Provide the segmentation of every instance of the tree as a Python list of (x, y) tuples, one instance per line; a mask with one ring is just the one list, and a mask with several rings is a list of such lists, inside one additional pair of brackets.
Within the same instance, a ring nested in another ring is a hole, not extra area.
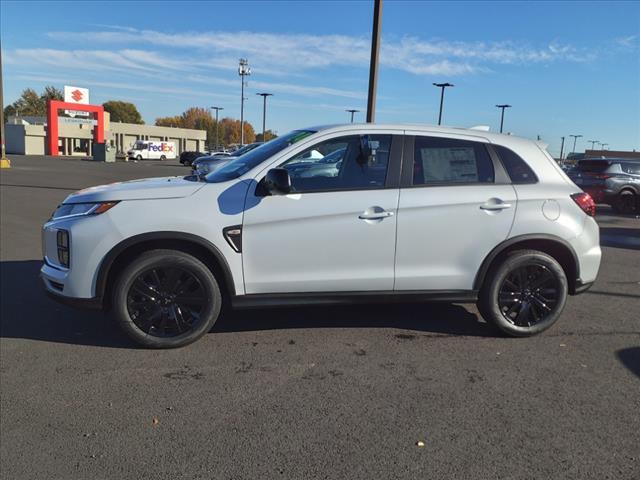
[(34, 89), (28, 88), (24, 90), (19, 98), (12, 104), (7, 106), (4, 110), (5, 118), (12, 115), (29, 116), (42, 116), (46, 115), (46, 108), (47, 100), (51, 99), (56, 100), (64, 100), (63, 92), (53, 86), (46, 86), (43, 93), (39, 95)]
[[(192, 107), (184, 111), (182, 115), (170, 117), (160, 117), (155, 120), (155, 125), (162, 126), (203, 130), (207, 130), (207, 142), (210, 146), (215, 142), (216, 136), (216, 122), (208, 109), (199, 107)], [(229, 118), (222, 118), (219, 123), (219, 143), (226, 145), (240, 143), (240, 121)], [(255, 141), (256, 135), (253, 127), (250, 123), (244, 122), (245, 143), (251, 143)]]
[(145, 124), (139, 112), (134, 104), (129, 102), (111, 100), (103, 103), (104, 110), (110, 113), (110, 120), (113, 122), (118, 122), (134, 124)]
[(262, 137), (262, 132), (256, 134), (255, 139), (256, 142), (262, 142), (271, 140), (277, 137), (276, 133), (275, 133), (271, 130), (266, 130), (265, 132), (265, 136), (266, 140), (265, 141)]

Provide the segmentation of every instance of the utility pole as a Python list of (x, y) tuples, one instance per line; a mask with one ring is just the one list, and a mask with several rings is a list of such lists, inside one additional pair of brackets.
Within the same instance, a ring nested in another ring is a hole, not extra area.
[(577, 139), (583, 137), (583, 135), (574, 135), (572, 134), (568, 136), (575, 138), (574, 139), (573, 147), (572, 152), (573, 153), (575, 153), (575, 151)]
[(241, 117), (240, 121), (241, 123), (240, 127), (241, 131), (241, 145), (244, 145), (244, 102), (245, 98), (244, 96), (245, 76), (249, 76), (251, 74), (251, 70), (248, 64), (248, 60), (240, 57), (239, 64), (238, 73), (241, 78)]
[(347, 109), (346, 112), (350, 113), (350, 123), (353, 123), (354, 121), (354, 113), (357, 113), (361, 111), (354, 109)]
[(2, 62), (1, 43), (0, 45), (0, 131), (1, 143), (0, 164), (0, 168), (10, 168), (11, 166), (10, 160), (6, 156), (6, 148), (5, 127), (4, 112), (3, 89), (3, 71)]
[(256, 93), (258, 94), (255, 94), (263, 97), (263, 115), (262, 136), (262, 142), (266, 142), (265, 134), (266, 130), (266, 101), (268, 96), (273, 96), (273, 94), (271, 93)]
[(216, 135), (215, 148), (218, 149), (219, 147), (219, 111), (224, 109), (223, 107), (213, 106), (209, 107), (216, 112), (215, 119), (216, 117)]
[(563, 159), (563, 152), (564, 148), (565, 138), (563, 135), (561, 138), (561, 143), (560, 158), (561, 162)]
[(500, 129), (500, 133), (504, 132), (503, 131), (504, 116), (504, 112), (506, 108), (510, 108), (513, 106), (506, 104), (499, 104), (501, 105), (496, 105), (496, 107), (501, 109), (501, 116)]
[(366, 119), (367, 123), (373, 123), (375, 120), (376, 94), (377, 90), (379, 51), (381, 26), (382, 6), (383, 0), (374, 0), (374, 10), (372, 36), (369, 83)]
[(445, 88), (450, 87), (454, 87), (454, 85), (449, 83), (433, 83), (434, 86), (441, 88), (440, 104), (438, 121), (438, 125), (441, 125), (442, 116), (443, 108), (443, 103)]

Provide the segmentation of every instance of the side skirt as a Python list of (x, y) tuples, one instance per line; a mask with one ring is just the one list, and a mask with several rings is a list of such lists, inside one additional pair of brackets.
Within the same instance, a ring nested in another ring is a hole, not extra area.
[(374, 303), (431, 302), (466, 303), (475, 303), (478, 298), (478, 290), (452, 290), (448, 291), (372, 291), (350, 292), (294, 293), (256, 294), (232, 296), (232, 306), (239, 309), (246, 308), (281, 307), (290, 306), (325, 305), (346, 305)]

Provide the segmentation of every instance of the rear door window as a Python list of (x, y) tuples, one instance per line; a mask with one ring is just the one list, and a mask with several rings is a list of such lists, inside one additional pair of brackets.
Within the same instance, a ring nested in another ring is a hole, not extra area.
[(494, 183), (494, 171), (491, 159), (484, 144), (466, 140), (435, 137), (415, 136), (415, 144), (413, 174), (413, 185), (463, 184), (488, 183)]
[(640, 175), (640, 162), (638, 163), (637, 163), (626, 162), (621, 164), (622, 170), (626, 173)]

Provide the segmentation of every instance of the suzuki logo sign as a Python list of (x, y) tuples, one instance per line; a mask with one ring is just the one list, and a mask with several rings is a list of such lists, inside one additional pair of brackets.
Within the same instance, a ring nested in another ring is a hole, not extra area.
[(89, 90), (85, 88), (76, 87), (70, 86), (64, 86), (64, 101), (68, 103), (72, 103), (89, 104)]
[[(85, 88), (76, 87), (72, 86), (64, 86), (64, 101), (68, 103), (85, 104), (89, 104), (89, 90)], [(65, 113), (72, 117), (76, 116), (88, 116), (87, 112), (76, 111), (72, 110), (65, 110)]]
[(80, 90), (76, 89), (71, 93), (71, 97), (74, 101), (79, 103), (82, 98), (83, 98), (83, 94)]

